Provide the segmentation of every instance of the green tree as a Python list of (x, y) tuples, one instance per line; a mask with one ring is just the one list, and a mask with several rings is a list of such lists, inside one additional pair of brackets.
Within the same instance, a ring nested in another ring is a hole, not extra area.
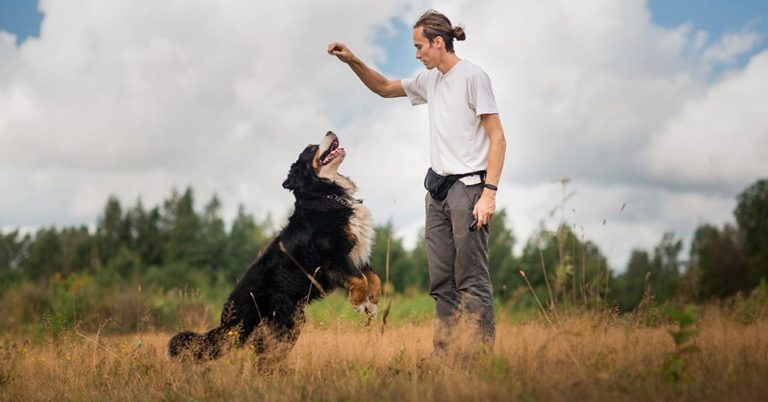
[(424, 228), (420, 228), (415, 247), (409, 252), (409, 256), (408, 258), (411, 263), (412, 269), (412, 281), (408, 287), (424, 292), (429, 292), (429, 280), (427, 256), (426, 250)]
[(403, 246), (402, 239), (394, 235), (392, 223), (382, 226), (375, 227), (376, 238), (371, 251), (371, 264), (374, 269), (381, 278), (384, 286), (386, 283), (386, 269), (388, 238), (389, 238), (389, 282), (395, 292), (402, 292), (410, 288), (417, 288), (421, 287), (421, 280), (423, 276), (414, 265), (407, 250)]
[(570, 303), (591, 303), (596, 299), (602, 299), (605, 295), (605, 273), (607, 264), (606, 259), (595, 244), (585, 239), (581, 240), (567, 225), (561, 225), (556, 233), (546, 230), (543, 226), (527, 241), (520, 259), (520, 265), (525, 271), (528, 279), (541, 297), (549, 298), (550, 293), (555, 302), (559, 300), (566, 300)]
[(61, 273), (64, 268), (61, 243), (59, 235), (56, 229), (52, 227), (40, 229), (37, 233), (34, 240), (31, 244), (29, 252), (29, 256), (24, 263), (22, 268), (25, 276), (33, 280), (46, 282), (55, 273)]
[(225, 266), (226, 262), (224, 256), (226, 250), (227, 238), (224, 221), (221, 215), (221, 202), (217, 196), (213, 195), (210, 201), (205, 207), (204, 211), (201, 217), (201, 247), (202, 257), (200, 262), (211, 278), (215, 278), (218, 274), (224, 274)]
[(524, 284), (516, 268), (517, 262), (514, 256), (513, 250), (516, 240), (511, 229), (507, 227), (507, 215), (506, 210), (502, 209), (492, 216), (489, 226), (490, 232), (488, 243), (489, 270), (494, 288), (494, 293), (495, 297), (504, 300), (508, 299), (511, 294), (513, 289)]
[(86, 271), (91, 267), (93, 254), (95, 253), (95, 243), (93, 238), (85, 226), (78, 227), (64, 228), (60, 234), (60, 238), (62, 257), (62, 274)]
[(696, 231), (691, 245), (689, 269), (699, 274), (699, 284), (698, 295), (703, 301), (715, 297), (723, 298), (732, 295), (737, 292), (751, 289), (749, 281), (749, 272), (742, 245), (742, 241), (739, 231), (730, 225), (725, 225), (722, 231), (711, 225), (706, 224), (698, 227)]
[(138, 199), (134, 207), (129, 210), (127, 214), (127, 219), (130, 229), (130, 250), (140, 257), (141, 265), (140, 270), (145, 271), (151, 266), (156, 266), (162, 263), (163, 238), (162, 238), (160, 225), (161, 219), (159, 208), (155, 207), (148, 211), (145, 210), (141, 199)]
[(164, 201), (161, 222), (161, 231), (163, 238), (163, 264), (173, 263), (180, 264), (189, 267), (201, 267), (203, 258), (201, 246), (201, 219), (194, 209), (194, 198), (192, 189), (188, 187), (181, 196), (174, 188), (170, 198)]
[(612, 289), (611, 298), (617, 302), (621, 311), (627, 312), (633, 310), (640, 302), (644, 293), (646, 275), (652, 271), (650, 256), (647, 251), (641, 250), (632, 250), (628, 263), (626, 271), (622, 274), (617, 276), (611, 283)]
[(744, 247), (749, 273), (749, 287), (755, 287), (759, 284), (761, 279), (768, 279), (768, 179), (760, 179), (738, 195), (736, 208), (734, 214), (740, 230), (743, 235)]
[(648, 278), (652, 294), (655, 300), (662, 302), (671, 300), (676, 294), (680, 279), (679, 268), (681, 264), (679, 257), (682, 246), (682, 241), (675, 238), (674, 234), (668, 232), (663, 234), (661, 241), (654, 249), (652, 259), (646, 251), (638, 250), (633, 250), (625, 273), (617, 277), (613, 282), (613, 294), (610, 298), (617, 301), (622, 311), (631, 311), (637, 306), (643, 297), (646, 284), (646, 277)]
[(0, 294), (17, 282), (22, 279), (23, 273), (21, 268), (28, 255), (29, 246), (31, 242), (31, 236), (27, 234), (22, 237), (17, 229), (13, 231), (5, 234), (0, 231)]
[(681, 262), (679, 259), (679, 255), (682, 249), (682, 240), (676, 239), (673, 233), (668, 232), (663, 234), (662, 240), (654, 249), (654, 256), (652, 261), (651, 272), (652, 289), (655, 299), (659, 301), (664, 301), (671, 300), (675, 294), (680, 277), (679, 269)]
[(261, 226), (257, 225), (253, 216), (245, 212), (244, 206), (240, 204), (237, 215), (233, 221), (232, 226), (226, 244), (224, 256), (225, 262), (223, 270), (225, 279), (233, 284), (246, 269), (257, 257), (260, 249), (267, 244), (268, 238)]
[(27, 251), (31, 237), (28, 235), (21, 236), (19, 230), (15, 230), (6, 234), (0, 233), (0, 273), (7, 271), (18, 271), (21, 264), (26, 257)]
[(98, 254), (99, 259), (102, 264), (107, 264), (112, 257), (115, 256), (120, 248), (129, 241), (129, 229), (123, 216), (121, 204), (117, 198), (113, 196), (109, 196), (102, 215), (98, 219), (96, 234)]

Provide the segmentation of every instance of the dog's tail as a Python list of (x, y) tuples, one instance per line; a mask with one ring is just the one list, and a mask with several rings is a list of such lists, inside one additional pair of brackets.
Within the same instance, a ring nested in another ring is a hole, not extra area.
[(206, 361), (218, 358), (224, 350), (224, 346), (226, 342), (226, 328), (222, 326), (210, 330), (202, 334), (190, 331), (183, 331), (178, 333), (171, 338), (167, 346), (166, 353), (170, 358), (184, 360), (189, 359), (199, 361)]

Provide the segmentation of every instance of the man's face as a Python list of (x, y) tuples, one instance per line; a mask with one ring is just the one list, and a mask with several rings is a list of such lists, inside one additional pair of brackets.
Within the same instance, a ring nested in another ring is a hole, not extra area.
[(438, 36), (435, 38), (434, 42), (430, 43), (427, 37), (423, 33), (423, 27), (418, 27), (413, 30), (413, 38), (414, 46), (416, 49), (416, 58), (424, 64), (427, 69), (431, 70), (439, 64), (441, 54), (440, 51), (440, 45), (442, 38)]

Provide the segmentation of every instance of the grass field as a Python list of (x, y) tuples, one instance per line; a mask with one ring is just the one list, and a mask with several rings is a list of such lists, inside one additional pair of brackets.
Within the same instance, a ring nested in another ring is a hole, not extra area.
[(449, 356), (431, 357), (431, 314), (429, 300), (416, 300), (413, 307), (393, 309), (393, 321), (383, 327), (380, 321), (366, 327), (339, 295), (313, 307), (296, 346), (282, 362), (266, 367), (260, 366), (249, 349), (236, 350), (217, 361), (201, 364), (172, 362), (164, 356), (164, 345), (173, 333), (157, 331), (116, 335), (86, 333), (73, 329), (35, 341), (22, 333), (0, 335), (0, 400), (173, 400), (368, 401), (389, 400), (424, 401), (555, 400), (728, 400), (768, 400), (768, 320), (756, 320), (744, 325), (718, 307), (704, 308), (690, 327), (698, 330), (683, 343), (694, 347), (683, 353), (670, 334), (681, 327), (677, 324), (643, 325), (636, 315), (618, 316), (608, 313), (562, 312), (553, 326), (540, 317), (513, 320), (500, 311), (497, 327), (497, 342), (493, 353), (469, 353), (474, 347), (466, 343)]

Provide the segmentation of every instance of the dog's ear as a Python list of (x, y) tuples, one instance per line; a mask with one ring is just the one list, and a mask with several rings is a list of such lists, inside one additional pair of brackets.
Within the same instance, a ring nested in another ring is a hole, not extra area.
[(306, 167), (306, 163), (303, 163), (300, 159), (292, 164), (287, 177), (282, 184), (282, 187), (292, 191), (297, 189), (301, 182), (301, 178), (305, 173)]
[(307, 177), (310, 173), (312, 159), (313, 159), (318, 147), (317, 145), (308, 145), (305, 149), (299, 156), (296, 162), (292, 164), (287, 177), (282, 184), (283, 187), (294, 192), (299, 189), (303, 181), (307, 180)]

